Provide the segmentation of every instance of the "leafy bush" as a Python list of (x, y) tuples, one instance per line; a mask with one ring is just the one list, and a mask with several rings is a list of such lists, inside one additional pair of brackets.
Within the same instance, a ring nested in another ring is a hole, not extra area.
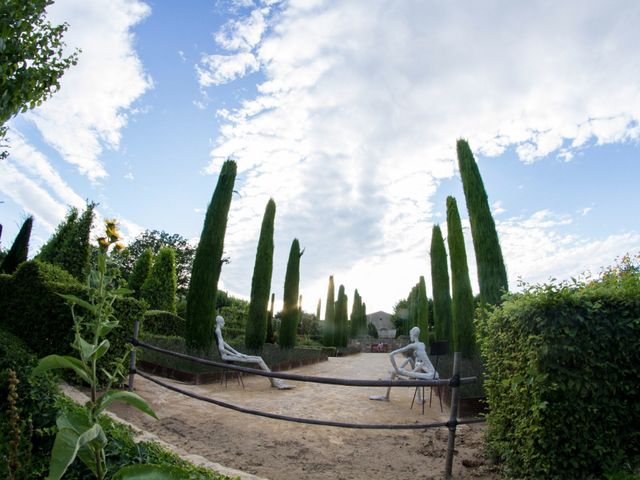
[(173, 336), (184, 337), (186, 323), (185, 319), (171, 312), (156, 310), (150, 310), (144, 313), (143, 330), (145, 332), (168, 336)]
[[(69, 307), (59, 294), (69, 294), (87, 299), (87, 289), (62, 268), (37, 261), (29, 261), (22, 264), (13, 276), (0, 280), (0, 320), (0, 326), (23, 339), (28, 347), (39, 357), (55, 353), (67, 354), (72, 352), (71, 345), (73, 338), (73, 322)], [(122, 357), (128, 348), (128, 342), (132, 335), (134, 320), (142, 320), (144, 306), (139, 302), (130, 298), (119, 298), (114, 303), (115, 314), (120, 320), (120, 325), (110, 335), (111, 347), (105, 356), (104, 363), (109, 364), (116, 359)]]
[(492, 451), (505, 461), (510, 473), (516, 476), (580, 478), (622, 469), (625, 465), (638, 467), (640, 456), (640, 385), (637, 368), (640, 363), (640, 273), (632, 268), (613, 268), (597, 281), (556, 285), (529, 286), (523, 293), (508, 295), (503, 305), (495, 309), (478, 322), (480, 342), (487, 373), (485, 384), (490, 410), (488, 417), (488, 441)]
[[(40, 478), (47, 470), (49, 452), (53, 443), (51, 427), (55, 425), (56, 410), (54, 398), (58, 388), (52, 376), (45, 376), (35, 379), (30, 379), (31, 372), (37, 362), (36, 358), (28, 349), (22, 340), (0, 328), (0, 419), (0, 478), (11, 478), (9, 472), (10, 441), (17, 440), (23, 448), (31, 451), (22, 453), (22, 477), (20, 470), (14, 471), (15, 478)], [(8, 374), (10, 369), (15, 372), (18, 381), (16, 386), (17, 400), (16, 398), (17, 413), (20, 419), (19, 426), (21, 433), (19, 440), (11, 432), (9, 422), (5, 421), (11, 407), (8, 398), (9, 389)], [(26, 461), (30, 453), (30, 462)]]

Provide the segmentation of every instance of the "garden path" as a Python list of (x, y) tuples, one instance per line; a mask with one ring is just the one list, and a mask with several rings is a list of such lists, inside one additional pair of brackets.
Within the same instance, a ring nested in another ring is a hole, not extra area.
[[(352, 479), (391, 478), (395, 480), (422, 478), (443, 478), (448, 433), (445, 428), (422, 430), (356, 430), (299, 424), (246, 415), (183, 396), (158, 386), (140, 377), (136, 377), (136, 392), (150, 402), (160, 420), (155, 420), (123, 404), (114, 404), (114, 413), (162, 439), (187, 451), (227, 466), (273, 480), (326, 479)], [(423, 423), (448, 420), (449, 411), (440, 412), (438, 400), (434, 395), (432, 407), (426, 406), (424, 417), (419, 406), (410, 409), (414, 388), (393, 388), (390, 403), (370, 401), (368, 395), (384, 393), (384, 389), (371, 387), (349, 387), (296, 382), (294, 390), (280, 391), (272, 389), (265, 377), (249, 376), (244, 379), (245, 391), (230, 377), (227, 388), (219, 383), (194, 386), (169, 381), (193, 392), (250, 408), (293, 416), (361, 423)], [(291, 373), (358, 379), (387, 379), (390, 365), (387, 354), (363, 353), (295, 369)], [(500, 478), (482, 459), (482, 425), (460, 425), (458, 429), (454, 462), (454, 478)]]

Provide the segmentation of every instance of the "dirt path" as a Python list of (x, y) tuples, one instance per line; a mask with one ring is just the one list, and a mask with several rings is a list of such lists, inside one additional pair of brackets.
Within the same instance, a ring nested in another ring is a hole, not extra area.
[[(423, 430), (356, 430), (299, 424), (246, 415), (193, 399), (162, 388), (142, 378), (136, 377), (136, 391), (151, 403), (159, 417), (157, 421), (123, 405), (115, 405), (114, 413), (168, 442), (218, 463), (274, 480), (391, 478), (396, 479), (443, 478), (448, 432), (443, 428)], [(180, 386), (193, 392), (250, 408), (293, 416), (361, 423), (423, 423), (448, 420), (448, 409), (441, 414), (437, 398), (434, 394), (432, 408), (426, 407), (424, 417), (419, 406), (410, 409), (414, 388), (394, 388), (390, 403), (370, 401), (368, 395), (385, 393), (383, 388), (363, 388), (290, 382), (296, 386), (295, 390), (279, 391), (271, 388), (264, 377), (251, 376), (245, 378), (245, 391), (230, 378), (228, 387), (218, 384)], [(310, 375), (368, 379), (386, 378), (389, 366), (388, 355), (363, 353), (297, 369), (292, 372)], [(482, 426), (458, 426), (454, 464), (454, 478), (500, 478), (482, 461)]]

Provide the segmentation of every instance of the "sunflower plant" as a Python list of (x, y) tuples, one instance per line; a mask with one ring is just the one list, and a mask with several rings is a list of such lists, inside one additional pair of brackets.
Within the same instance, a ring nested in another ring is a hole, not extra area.
[[(74, 325), (74, 340), (72, 346), (78, 353), (77, 357), (70, 356), (52, 355), (42, 358), (32, 374), (36, 376), (53, 369), (70, 369), (90, 386), (90, 399), (79, 411), (62, 413), (56, 418), (57, 432), (51, 455), (48, 480), (60, 480), (69, 466), (78, 458), (90, 469), (98, 480), (104, 480), (107, 475), (105, 449), (108, 439), (97, 419), (114, 400), (124, 402), (157, 419), (157, 416), (144, 399), (132, 392), (111, 389), (125, 377), (124, 366), (128, 353), (109, 370), (103, 368), (99, 369), (108, 379), (105, 392), (98, 396), (98, 362), (109, 349), (108, 334), (120, 324), (114, 313), (113, 304), (117, 297), (128, 294), (127, 289), (113, 288), (110, 279), (106, 274), (106, 259), (110, 248), (117, 250), (122, 248), (116, 222), (112, 220), (105, 220), (105, 235), (97, 239), (99, 249), (97, 267), (89, 276), (89, 296), (87, 300), (71, 295), (61, 295), (70, 306)], [(122, 468), (111, 477), (115, 479), (153, 478), (159, 479), (184, 478), (175, 468), (152, 465), (130, 465)]]

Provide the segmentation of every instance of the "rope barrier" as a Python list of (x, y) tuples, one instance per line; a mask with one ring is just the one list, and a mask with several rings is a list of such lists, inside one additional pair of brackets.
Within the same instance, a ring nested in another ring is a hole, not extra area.
[(410, 387), (433, 386), (450, 386), (450, 387), (473, 383), (478, 379), (475, 377), (469, 377), (461, 378), (458, 376), (451, 379), (423, 380), (358, 380), (327, 377), (319, 377), (287, 373), (273, 372), (268, 372), (258, 369), (246, 367), (204, 359), (168, 350), (137, 340), (134, 338), (129, 341), (135, 346), (139, 346), (150, 350), (202, 364), (231, 370), (273, 378), (278, 378), (286, 380), (327, 384), (347, 386), (370, 387)]
[(484, 419), (471, 419), (455, 421), (433, 423), (413, 424), (367, 424), (349, 423), (296, 417), (259, 411), (239, 406), (194, 393), (164, 382), (157, 379), (152, 376), (140, 371), (133, 369), (131, 373), (139, 375), (156, 384), (168, 389), (195, 399), (246, 414), (297, 423), (325, 426), (337, 427), (355, 429), (374, 429), (389, 430), (412, 429), (412, 430), (439, 427), (445, 427), (452, 428), (456, 425), (478, 423), (484, 422)]

